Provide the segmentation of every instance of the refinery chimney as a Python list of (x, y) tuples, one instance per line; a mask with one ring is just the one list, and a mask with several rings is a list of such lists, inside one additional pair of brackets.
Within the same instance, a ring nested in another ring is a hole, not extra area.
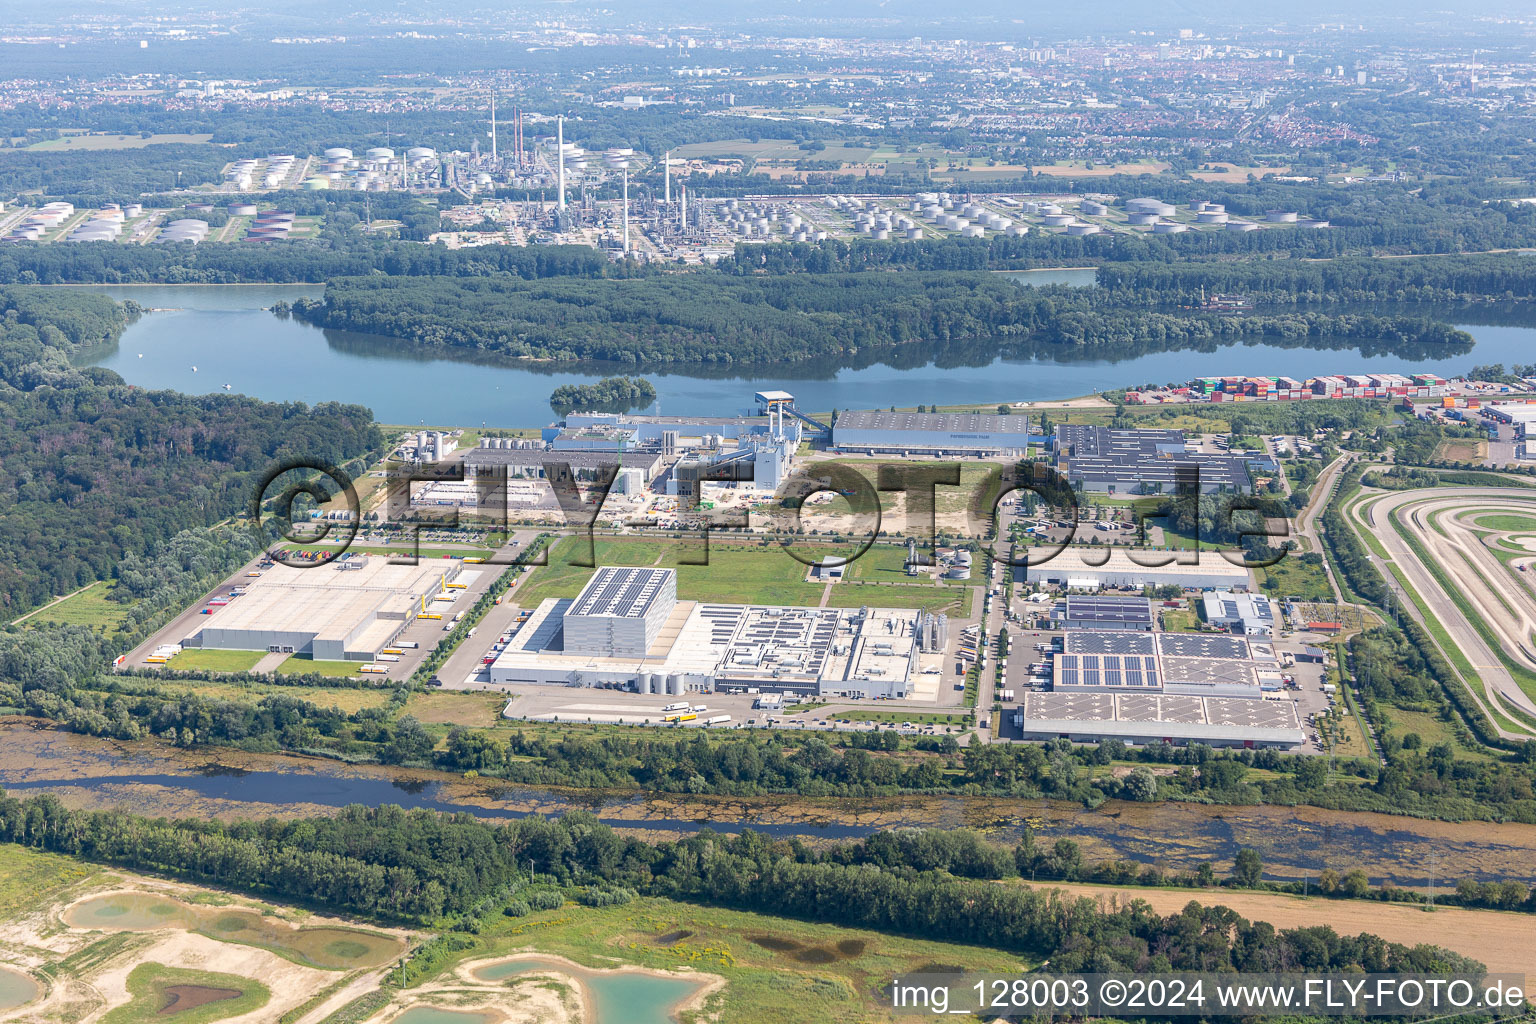
[(491, 90), (490, 97), (490, 112), (491, 134), (492, 158), (493, 164), (498, 160), (497, 126), (494, 89)]
[(558, 116), (557, 122), (557, 208), (562, 214), (565, 209), (565, 156), (563, 146), (563, 116)]
[(630, 238), (629, 191), (628, 187), (629, 179), (627, 164), (623, 172), (623, 251), (626, 256), (630, 253)]
[(670, 151), (666, 151), (664, 158), (664, 205), (670, 205)]

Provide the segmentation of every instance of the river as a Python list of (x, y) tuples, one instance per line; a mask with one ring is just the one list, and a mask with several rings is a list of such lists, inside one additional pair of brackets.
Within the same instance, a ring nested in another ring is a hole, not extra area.
[(323, 815), (353, 803), (472, 813), (490, 822), (587, 810), (611, 826), (655, 840), (674, 839), (706, 827), (728, 834), (750, 829), (775, 838), (806, 837), (810, 842), (857, 839), (880, 830), (904, 827), (976, 828), (1000, 843), (1017, 843), (1027, 827), (1047, 846), (1060, 837), (1076, 840), (1089, 861), (1120, 858), (1173, 870), (1190, 870), (1212, 858), (1228, 863), (1244, 845), (1261, 851), (1269, 877), (1291, 879), (1362, 866), (1374, 881), (1422, 887), (1433, 864), (1438, 886), (1464, 879), (1526, 880), (1536, 856), (1536, 825), (1444, 822), (1306, 807), (1216, 806), (1189, 803), (1109, 804), (1095, 810), (1063, 802), (951, 796), (914, 796), (853, 800), (764, 797), (757, 798), (561, 792), (444, 774), (212, 748), (186, 752), (156, 743), (125, 744), (36, 727), (37, 723), (14, 718), (0, 722), (0, 787), (17, 797), (51, 793), (71, 807), (120, 808), (152, 816), (234, 819)]
[[(82, 353), (82, 363), (110, 368), (135, 385), (200, 393), (233, 391), (272, 401), (340, 401), (366, 404), (382, 423), (502, 427), (539, 425), (551, 419), (547, 396), (560, 384), (587, 382), (624, 368), (597, 365), (557, 371), (488, 362), (454, 360), (424, 354), (395, 339), (323, 329), (268, 313), (273, 302), (323, 295), (323, 286), (147, 286), (88, 286), (93, 290), (155, 309), (127, 329), (117, 345)], [(717, 370), (646, 370), (660, 395), (652, 413), (731, 416), (749, 405), (754, 391), (780, 388), (793, 391), (802, 410), (822, 410), (927, 404), (989, 406), (1001, 402), (1061, 399), (1139, 383), (1181, 381), (1197, 374), (1316, 374), (1372, 371), (1458, 373), (1476, 363), (1525, 362), (1536, 348), (1536, 328), (1525, 315), (1463, 317), (1459, 311), (1438, 313), (1456, 320), (1478, 340), (1472, 353), (1393, 356), (1350, 342), (1309, 339), (1302, 347), (1241, 343), (1205, 352), (1177, 351), (1151, 352), (1119, 359), (1077, 358), (1058, 348), (1038, 347), (1028, 356), (997, 356), (999, 343), (985, 342), (883, 353), (867, 366), (816, 365), (728, 376)], [(1094, 270), (1021, 271), (1017, 280), (1045, 284), (1091, 285)]]

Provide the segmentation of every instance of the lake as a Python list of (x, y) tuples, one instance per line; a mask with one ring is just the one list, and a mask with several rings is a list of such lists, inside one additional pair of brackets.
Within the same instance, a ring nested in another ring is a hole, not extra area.
[[(552, 419), (547, 397), (558, 385), (587, 382), (625, 369), (600, 365), (559, 371), (425, 355), (394, 339), (323, 329), (272, 315), (265, 306), (323, 294), (323, 286), (150, 286), (88, 286), (92, 290), (156, 309), (128, 328), (117, 345), (82, 353), (82, 363), (110, 368), (135, 385), (197, 393), (233, 391), (272, 401), (339, 401), (365, 404), (383, 423), (506, 427), (540, 425)], [(1478, 340), (1472, 353), (1401, 356), (1363, 353), (1357, 343), (1308, 338), (1304, 347), (1242, 343), (1209, 352), (1163, 351), (1112, 359), (1078, 357), (1057, 347), (1037, 347), (1030, 356), (999, 357), (997, 342), (978, 342), (881, 353), (862, 366), (800, 365), (769, 375), (760, 371), (646, 370), (660, 396), (651, 413), (732, 416), (750, 404), (754, 391), (781, 388), (795, 393), (799, 407), (808, 411), (926, 404), (991, 406), (1001, 402), (1061, 399), (1134, 384), (1185, 380), (1198, 373), (1311, 375), (1372, 371), (1459, 373), (1476, 363), (1525, 362), (1536, 348), (1536, 329), (1523, 311), (1493, 318), (1456, 311), (1445, 313)], [(1091, 285), (1093, 270), (1020, 271), (1011, 277), (1041, 284)]]

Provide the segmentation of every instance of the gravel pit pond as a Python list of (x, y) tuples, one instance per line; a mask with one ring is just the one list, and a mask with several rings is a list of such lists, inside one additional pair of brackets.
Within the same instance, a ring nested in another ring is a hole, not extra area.
[(436, 1007), (418, 1006), (409, 1009), (394, 1019), (393, 1024), (493, 1024), (498, 1015), (468, 1011), (450, 1010)]
[(21, 1007), (39, 998), (42, 993), (42, 986), (24, 972), (0, 966), (0, 1013)]
[(1191, 870), (1212, 858), (1228, 863), (1245, 845), (1261, 852), (1268, 877), (1288, 879), (1362, 867), (1376, 884), (1426, 885), (1430, 861), (1437, 862), (1437, 885), (1462, 880), (1526, 880), (1536, 856), (1536, 825), (1486, 822), (1444, 822), (1390, 815), (1301, 807), (1110, 803), (1091, 811), (1077, 804), (984, 797), (908, 796), (855, 801), (636, 794), (596, 795), (514, 786), (450, 775), (209, 748), (187, 752), (153, 743), (129, 744), (42, 728), (25, 719), (0, 723), (0, 786), (15, 797), (51, 792), (70, 807), (121, 808), (147, 815), (250, 820), (270, 816), (320, 816), (354, 803), (472, 813), (491, 822), (586, 809), (611, 826), (653, 839), (672, 838), (708, 827), (725, 834), (751, 829), (774, 838), (803, 837), (810, 841), (848, 840), (899, 827), (975, 828), (1000, 843), (1014, 844), (1028, 827), (1043, 844), (1071, 837), (1089, 860), (1125, 859), (1171, 870)]
[(192, 931), (220, 940), (270, 949), (306, 965), (333, 970), (374, 967), (395, 958), (404, 948), (400, 940), (392, 936), (358, 929), (331, 927), (298, 928), (246, 909), (194, 906), (157, 893), (121, 892), (89, 897), (68, 907), (62, 915), (66, 924), (76, 929), (135, 932), (174, 928)]
[(476, 969), (472, 974), (477, 980), (491, 982), (531, 973), (552, 974), (573, 979), (582, 986), (587, 995), (591, 1016), (587, 1024), (668, 1024), (676, 1019), (677, 1008), (703, 986), (703, 981), (669, 977), (638, 971), (591, 971), (563, 961), (551, 961), (535, 957), (525, 957), (495, 963)]

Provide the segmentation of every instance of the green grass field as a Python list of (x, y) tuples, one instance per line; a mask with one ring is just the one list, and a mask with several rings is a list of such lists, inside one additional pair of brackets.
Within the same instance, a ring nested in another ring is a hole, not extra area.
[(478, 935), (461, 960), (480, 960), (531, 947), (594, 967), (613, 967), (615, 959), (636, 966), (668, 970), (686, 968), (723, 977), (727, 987), (711, 996), (700, 1018), (729, 1021), (766, 1020), (781, 1024), (816, 1024), (897, 1020), (881, 1003), (878, 991), (890, 978), (905, 972), (963, 964), (969, 970), (1013, 973), (1031, 965), (1016, 956), (980, 947), (890, 936), (871, 931), (803, 922), (761, 914), (705, 908), (654, 898), (640, 898), (625, 906), (600, 909), (570, 906), (517, 919), (499, 918)]
[(970, 614), (974, 590), (966, 587), (946, 586), (886, 586), (871, 584), (841, 583), (833, 586), (827, 600), (827, 606), (844, 608), (864, 606), (907, 609), (912, 608), (930, 612), (961, 616)]
[(321, 707), (333, 707), (348, 713), (367, 708), (376, 708), (388, 705), (392, 691), (388, 688), (332, 687), (318, 686), (293, 686), (257, 683), (244, 684), (195, 681), (170, 681), (163, 684), (165, 690), (172, 693), (185, 692), (216, 700), (227, 700), (254, 703), (267, 696), (274, 695), (304, 700)]
[[(134, 1024), (173, 1019), (179, 1024), (204, 1024), (247, 1014), (265, 1005), (271, 997), (266, 986), (254, 980), (233, 975), (174, 967), (156, 963), (142, 963), (134, 968), (126, 981), (131, 1000), (101, 1018), (103, 1024)], [(178, 1012), (175, 1008), (177, 1001), (186, 1004), (187, 1008)], [(214, 997), (213, 1001), (197, 1002)]]
[(95, 878), (102, 872), (96, 867), (59, 854), (35, 850), (16, 845), (0, 844), (0, 904), (11, 918), (48, 906), (57, 900), (59, 894), (72, 887)]
[(1275, 597), (1295, 596), (1303, 600), (1324, 602), (1332, 600), (1333, 596), (1323, 565), (1304, 562), (1299, 556), (1291, 555), (1271, 566), (1253, 569), (1258, 587), (1265, 593)]
[(1536, 517), (1512, 513), (1497, 513), (1478, 516), (1473, 520), (1475, 526), (1488, 530), (1502, 532), (1514, 532), (1527, 531), (1536, 532)]
[(359, 675), (362, 662), (315, 660), (309, 656), (294, 654), (287, 659), (275, 669), (278, 674), (289, 675), (302, 675), (310, 673), (341, 677)]
[(209, 649), (186, 649), (168, 661), (165, 667), (178, 670), (221, 672), (241, 672), (251, 670), (263, 656), (265, 652), (237, 650)]
[(1391, 724), (1386, 731), (1387, 735), (1400, 738), (1409, 734), (1417, 734), (1426, 748), (1439, 743), (1449, 744), (1459, 756), (1486, 759), (1490, 756), (1480, 748), (1468, 748), (1460, 741), (1451, 724), (1440, 720), (1438, 716), (1429, 712), (1411, 711), (1398, 708), (1390, 708), (1386, 712)]
[(115, 583), (100, 581), (75, 593), (56, 604), (39, 610), (25, 618), (25, 623), (32, 626), (50, 623), (87, 626), (109, 632), (114, 631), (123, 621), (133, 602), (121, 603), (111, 600), (110, 596)]

